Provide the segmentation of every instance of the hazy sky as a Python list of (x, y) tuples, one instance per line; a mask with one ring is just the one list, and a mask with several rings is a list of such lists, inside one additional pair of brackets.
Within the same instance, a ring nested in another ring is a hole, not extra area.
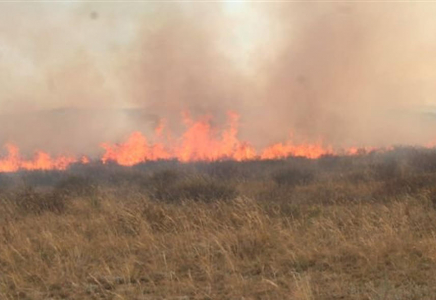
[[(129, 108), (142, 108), (147, 114), (167, 118), (175, 131), (180, 130), (180, 110), (190, 110), (194, 115), (211, 114), (221, 123), (228, 109), (241, 113), (241, 136), (260, 146), (285, 139), (292, 133), (298, 139), (317, 140), (321, 138), (336, 145), (380, 145), (396, 143), (412, 144), (423, 143), (436, 137), (435, 121), (421, 114), (434, 108), (436, 84), (436, 3), (364, 3), (282, 3), (211, 2), (165, 3), (117, 3), (41, 2), (37, 3), (0, 3), (0, 115), (8, 114), (7, 125), (0, 129), (0, 143), (9, 140), (30, 147), (48, 145), (58, 150), (64, 147), (72, 147), (81, 151), (98, 144), (100, 137), (118, 140), (137, 128), (145, 131), (151, 125), (146, 120), (106, 111)], [(62, 118), (36, 117), (30, 121), (22, 116), (60, 108), (92, 109), (94, 116), (72, 118), (64, 125)]]

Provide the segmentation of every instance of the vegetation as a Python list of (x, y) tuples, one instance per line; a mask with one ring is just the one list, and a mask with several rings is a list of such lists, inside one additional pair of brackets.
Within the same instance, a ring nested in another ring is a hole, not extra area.
[(374, 153), (350, 157), (325, 157), (315, 160), (292, 158), (280, 161), (225, 162), (182, 164), (174, 162), (148, 163), (131, 168), (109, 165), (76, 166), (65, 172), (26, 172), (0, 175), (0, 299), (433, 299), (436, 291), (436, 150), (399, 148), (387, 153)]

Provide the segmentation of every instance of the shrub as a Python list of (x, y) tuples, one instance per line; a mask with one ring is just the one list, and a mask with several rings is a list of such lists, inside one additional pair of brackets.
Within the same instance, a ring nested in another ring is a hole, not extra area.
[(170, 170), (164, 170), (155, 173), (150, 176), (147, 182), (149, 184), (154, 185), (159, 187), (169, 185), (176, 183), (180, 176), (177, 172)]
[(153, 198), (158, 200), (162, 200), (170, 198), (172, 189), (179, 179), (179, 174), (173, 171), (169, 170), (163, 170), (165, 171), (160, 171), (153, 174), (144, 182), (144, 186), (148, 194)]
[(392, 180), (390, 179), (401, 177), (403, 173), (401, 165), (397, 160), (389, 158), (389, 159), (385, 160), (380, 163), (375, 164), (371, 167), (373, 172), (375, 180)]
[(362, 168), (356, 170), (348, 171), (350, 172), (345, 172), (343, 176), (346, 180), (347, 181), (352, 184), (356, 184), (367, 183), (374, 180), (374, 172), (371, 170), (366, 169)]
[(197, 201), (210, 202), (218, 200), (229, 200), (234, 199), (237, 195), (237, 191), (232, 185), (220, 182), (207, 178), (202, 177), (198, 177), (182, 182), (175, 186), (172, 191), (172, 198), (175, 200), (180, 200), (187, 199)]
[(241, 162), (229, 161), (219, 161), (217, 162), (207, 163), (204, 168), (204, 171), (212, 177), (217, 178), (223, 180), (228, 180), (240, 177), (242, 174), (243, 176), (241, 169)]
[(432, 188), (436, 180), (435, 175), (420, 174), (418, 175), (410, 175), (402, 177), (393, 178), (384, 182), (380, 189), (376, 191), (376, 195), (387, 196), (392, 196), (404, 194), (415, 194), (422, 190), (426, 188)]
[(34, 188), (30, 187), (25, 187), (16, 193), (14, 198), (15, 200), (15, 204), (20, 211), (27, 213), (40, 214), (47, 211), (57, 213), (63, 213), (66, 208), (66, 200), (64, 197), (60, 197), (53, 193), (45, 192), (37, 192)]
[(174, 201), (189, 200), (209, 202), (216, 200), (228, 200), (236, 197), (237, 193), (235, 188), (231, 184), (217, 181), (207, 177), (200, 177), (182, 178), (170, 171), (155, 173), (149, 180), (147, 184), (147, 191), (152, 199), (167, 201)]
[(435, 172), (436, 170), (436, 153), (435, 149), (421, 149), (421, 151), (416, 151), (416, 150), (410, 153), (409, 158), (409, 162), (411, 166), (418, 171), (425, 172)]
[(294, 186), (301, 185), (305, 185), (309, 184), (313, 182), (315, 178), (315, 171), (311, 168), (290, 168), (282, 170), (275, 172), (272, 177), (274, 181), (279, 185)]
[(69, 197), (85, 197), (94, 195), (96, 191), (96, 185), (88, 178), (83, 177), (79, 176), (72, 176), (60, 181), (54, 188), (53, 195), (64, 198)]

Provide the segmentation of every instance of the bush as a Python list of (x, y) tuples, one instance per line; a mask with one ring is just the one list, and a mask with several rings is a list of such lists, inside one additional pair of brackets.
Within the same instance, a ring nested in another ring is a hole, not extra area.
[(210, 202), (218, 200), (229, 200), (233, 199), (237, 196), (237, 192), (235, 188), (231, 185), (227, 183), (218, 182), (204, 177), (200, 177), (189, 180), (176, 185), (172, 191), (172, 195), (175, 200), (185, 199), (197, 201)]
[(350, 172), (345, 172), (343, 176), (346, 180), (348, 182), (352, 184), (356, 184), (367, 183), (374, 180), (374, 172), (371, 170), (366, 169), (362, 168), (356, 170), (348, 171)]
[(83, 177), (79, 176), (72, 176), (60, 181), (54, 188), (53, 193), (55, 196), (64, 198), (69, 197), (85, 197), (94, 195), (96, 191), (96, 185), (88, 178)]
[(421, 151), (415, 151), (411, 152), (409, 159), (409, 162), (411, 166), (419, 172), (435, 172), (436, 170), (436, 151), (433, 149), (421, 149)]
[(418, 175), (412, 175), (401, 177), (391, 179), (384, 182), (380, 189), (376, 191), (376, 195), (387, 196), (393, 196), (397, 195), (406, 194), (412, 195), (417, 193), (424, 189), (433, 187), (436, 181), (435, 175), (420, 174)]
[(169, 170), (163, 170), (165, 171), (160, 171), (153, 174), (147, 179), (145, 181), (144, 186), (148, 194), (153, 198), (159, 200), (163, 200), (171, 197), (171, 192), (174, 186), (179, 180), (179, 174), (173, 171)]
[(377, 180), (383, 180), (381, 181), (392, 180), (393, 178), (397, 178), (402, 176), (403, 172), (401, 164), (397, 160), (388, 158), (390, 159), (388, 159), (383, 161), (372, 166), (372, 170), (374, 174), (374, 178)]
[(15, 204), (19, 210), (26, 213), (41, 214), (47, 211), (57, 213), (63, 213), (66, 208), (66, 200), (64, 197), (60, 197), (53, 193), (45, 192), (37, 192), (34, 188), (30, 187), (26, 187), (19, 191), (15, 195)]
[(207, 177), (201, 177), (181, 178), (176, 174), (170, 171), (155, 173), (148, 181), (147, 186), (147, 190), (151, 198), (153, 199), (165, 201), (173, 201), (190, 200), (208, 202), (219, 200), (227, 200), (235, 198), (237, 195), (236, 189), (231, 184), (217, 181)]
[(315, 178), (315, 173), (313, 169), (309, 168), (290, 168), (288, 169), (281, 170), (275, 173), (272, 177), (274, 181), (279, 185), (294, 186), (301, 185), (305, 185), (309, 184), (313, 182)]
[(216, 161), (218, 162), (213, 162), (205, 164), (204, 169), (205, 174), (206, 173), (212, 177), (223, 180), (228, 180), (237, 178), (243, 176), (242, 169), (242, 163), (234, 161)]
[(171, 185), (177, 182), (180, 177), (178, 173), (174, 171), (170, 170), (164, 170), (155, 173), (151, 175), (147, 181), (147, 183), (155, 186), (160, 187), (168, 185), (168, 184)]

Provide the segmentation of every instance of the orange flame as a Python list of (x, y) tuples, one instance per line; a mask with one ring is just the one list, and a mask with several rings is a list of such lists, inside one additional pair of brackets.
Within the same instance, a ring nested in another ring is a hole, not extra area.
[(270, 159), (285, 158), (291, 156), (295, 156), (304, 157), (308, 158), (315, 159), (328, 154), (333, 154), (333, 151), (331, 147), (322, 147), (321, 143), (311, 144), (299, 144), (295, 145), (290, 142), (286, 143), (287, 144), (279, 143), (275, 144), (265, 149), (261, 154), (260, 159)]
[[(18, 147), (8, 143), (5, 147), (8, 153), (6, 156), (0, 159), (0, 172), (14, 172), (22, 169), (25, 170), (64, 170), (71, 164), (77, 162), (76, 158), (69, 156), (61, 156), (53, 158), (48, 154), (44, 152), (40, 151), (36, 151), (34, 158), (30, 160), (21, 159)], [(82, 163), (86, 163), (86, 162), (82, 160)]]
[[(210, 117), (204, 117), (198, 121), (193, 121), (186, 112), (184, 115), (184, 123), (188, 128), (179, 140), (175, 143), (176, 145), (169, 148), (160, 142), (149, 145), (147, 139), (139, 132), (133, 132), (126, 142), (121, 144), (111, 145), (106, 143), (100, 144), (106, 151), (102, 158), (103, 163), (113, 161), (121, 165), (130, 166), (143, 162), (153, 160), (176, 159), (182, 162), (197, 161), (213, 161), (223, 159), (233, 159), (238, 161), (252, 159), (256, 158), (256, 152), (248, 143), (239, 141), (237, 137), (239, 116), (234, 113), (229, 113), (229, 127), (220, 134), (210, 124)], [(155, 131), (155, 135), (154, 140), (162, 140), (164, 137), (163, 132), (165, 129), (162, 122)], [(173, 144), (169, 133), (167, 140)]]
[[(249, 143), (238, 139), (239, 115), (229, 111), (227, 126), (221, 130), (212, 126), (210, 116), (205, 116), (196, 121), (191, 118), (188, 113), (183, 113), (183, 119), (186, 129), (180, 138), (174, 140), (171, 133), (166, 128), (164, 120), (159, 123), (151, 139), (146, 138), (141, 132), (133, 132), (124, 143), (115, 144), (105, 143), (99, 144), (105, 151), (100, 159), (102, 163), (114, 162), (124, 166), (130, 166), (148, 161), (175, 159), (181, 162), (202, 161), (233, 160), (240, 161), (260, 159), (279, 159), (294, 156), (305, 157), (311, 159), (315, 159), (325, 155), (358, 155), (368, 153), (372, 151), (387, 151), (393, 148), (387, 148), (381, 149), (373, 147), (351, 147), (335, 152), (332, 146), (324, 146), (322, 142), (312, 143), (294, 143), (291, 139), (284, 143), (277, 143), (257, 152)], [(0, 172), (14, 172), (20, 170), (64, 170), (74, 163), (86, 164), (90, 162), (89, 158), (85, 156), (78, 158), (67, 156), (52, 157), (47, 153), (38, 150), (31, 160), (21, 158), (18, 147), (8, 143), (5, 147), (8, 154), (0, 158)], [(435, 144), (428, 144), (429, 148)]]

